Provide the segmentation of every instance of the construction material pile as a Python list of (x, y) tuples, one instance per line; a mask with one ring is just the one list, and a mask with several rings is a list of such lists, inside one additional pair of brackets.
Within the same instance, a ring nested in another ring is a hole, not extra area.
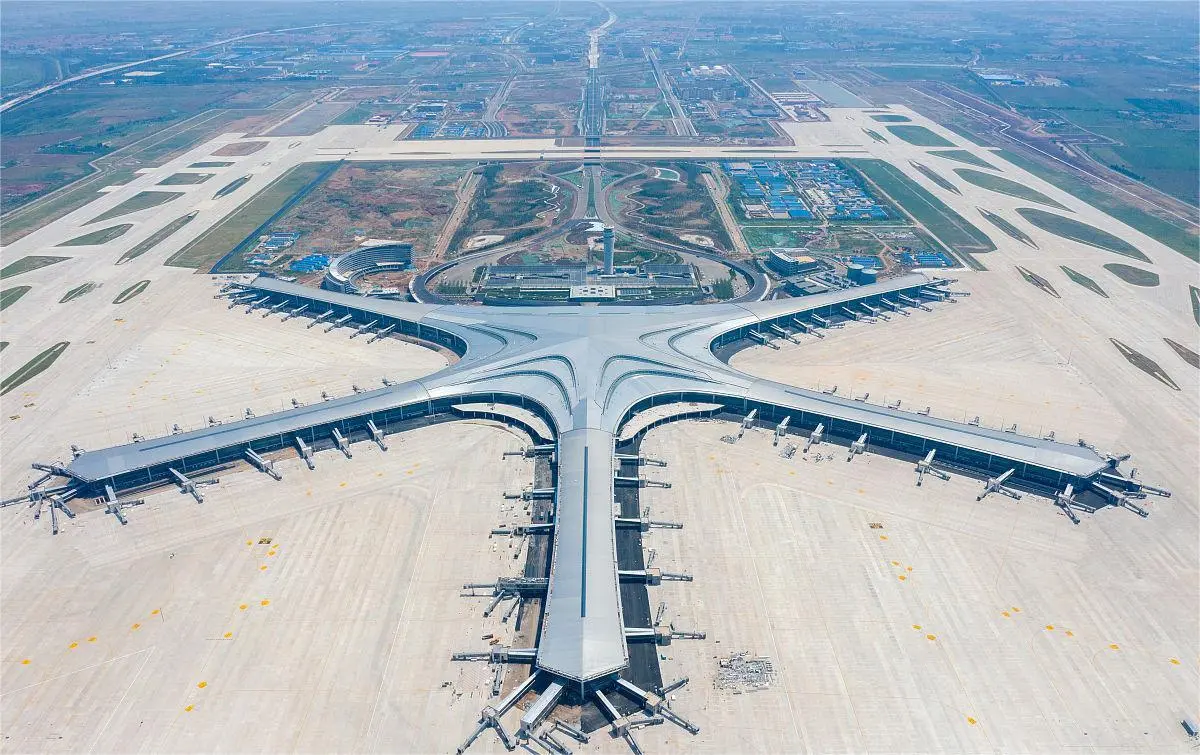
[(743, 651), (719, 659), (719, 668), (715, 682), (716, 688), (738, 694), (768, 688), (773, 681), (774, 669), (770, 658), (763, 656), (750, 657), (749, 651)]

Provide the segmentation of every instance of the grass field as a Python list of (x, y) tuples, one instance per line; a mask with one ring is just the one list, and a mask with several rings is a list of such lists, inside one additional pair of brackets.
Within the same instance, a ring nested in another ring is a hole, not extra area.
[(57, 72), (56, 61), (49, 56), (35, 55), (4, 55), (0, 64), (0, 85), (6, 93), (32, 89), (53, 80)]
[(1035, 202), (1064, 211), (1071, 212), (1068, 208), (1043, 194), (1023, 184), (995, 175), (971, 169), (961, 168), (954, 170), (961, 178), (979, 187), (1027, 201)]
[(953, 149), (947, 150), (931, 151), (929, 154), (944, 158), (979, 167), (996, 170), (995, 166), (992, 165), (968, 150)]
[(180, 229), (195, 217), (195, 213), (190, 213), (173, 221), (146, 239), (140, 242), (121, 256), (115, 264), (119, 265), (140, 256), (153, 248)]
[[(250, 130), (265, 111), (246, 109), (253, 104), (243, 101), (231, 109), (210, 109), (244, 89), (242, 84), (193, 85), (122, 88), (120, 94), (94, 86), (72, 87), (70, 91), (35, 100), (5, 113), (0, 129), (0, 157), (5, 165), (5, 179), (0, 189), (6, 214), (6, 236), (11, 236), (30, 226), (37, 227), (63, 213), (55, 209), (66, 206), (53, 191), (65, 188), (62, 192), (78, 199), (80, 184), (91, 188), (87, 193), (93, 199), (97, 188), (129, 180), (121, 177), (141, 167), (160, 164), (168, 156), (195, 144), (216, 132)], [(44, 220), (34, 223), (17, 212), (27, 206)]]
[(66, 257), (48, 256), (26, 256), (0, 269), (0, 279), (11, 277), (64, 261), (71, 258)]
[(1066, 266), (1060, 266), (1062, 270), (1072, 281), (1105, 298), (1109, 298), (1109, 295), (1093, 279)]
[(81, 297), (91, 292), (97, 288), (98, 284), (91, 282), (87, 282), (69, 290), (61, 299), (59, 303), (67, 303), (73, 300)]
[(977, 270), (987, 269), (971, 255), (993, 251), (997, 248), (987, 236), (926, 190), (915, 183), (889, 163), (879, 160), (845, 160), (866, 177), (879, 191), (888, 196), (943, 244), (962, 257), (967, 264)]
[(1043, 230), (1067, 239), (1109, 251), (1147, 263), (1152, 262), (1133, 245), (1107, 232), (1085, 223), (1048, 212), (1032, 208), (1020, 208), (1016, 211), (1030, 223)]
[(1038, 248), (1036, 244), (1031, 237), (1006, 219), (994, 213), (982, 208), (977, 208), (984, 218), (1012, 238), (1033, 248)]
[(0, 236), (5, 244), (11, 243), (54, 220), (67, 214), (100, 197), (99, 188), (128, 183), (136, 176), (132, 170), (119, 170), (94, 174), (55, 194), (19, 207), (5, 214), (0, 225)]
[(1094, 187), (1084, 180), (1066, 172), (1046, 167), (1041, 163), (1002, 149), (998, 154), (1005, 159), (1095, 207), (1195, 261), (1200, 262), (1200, 237), (1195, 228), (1188, 228), (1184, 222), (1167, 219), (1151, 214), (1124, 201), (1114, 192), (1108, 192)]
[(107, 243), (118, 238), (128, 231), (132, 227), (131, 223), (117, 225), (102, 229), (80, 236), (57, 245), (59, 247), (99, 245)]
[(169, 259), (166, 264), (170, 266), (208, 269), (240, 245), (261, 226), (302, 196), (302, 192), (310, 188), (313, 183), (336, 168), (338, 163), (305, 163), (293, 168), (250, 199), (223, 220), (210, 228)]
[(234, 165), (234, 162), (220, 161), (203, 161), (190, 164), (188, 168), (198, 169), (227, 167)]
[(887, 139), (881, 135), (876, 131), (869, 129), (864, 128), (863, 131), (875, 141), (879, 143), (887, 143)]
[(882, 114), (878, 115), (872, 115), (871, 118), (877, 122), (886, 123), (907, 123), (911, 122), (911, 119), (905, 116), (896, 114)]
[(921, 163), (912, 162), (912, 166), (916, 169), (923, 175), (941, 188), (957, 195), (961, 195), (961, 191), (951, 182), (936, 172)]
[(742, 226), (743, 236), (749, 246), (755, 249), (761, 249), (775, 247), (805, 247), (816, 230), (810, 227), (759, 226)]
[(113, 304), (122, 304), (128, 301), (143, 292), (150, 284), (150, 280), (141, 280), (122, 291), (113, 301)]
[(238, 189), (250, 180), (250, 176), (242, 176), (227, 184), (220, 189), (214, 194), (213, 199), (219, 199), (232, 193)]
[(17, 286), (0, 291), (0, 312), (18, 301), (24, 294), (31, 290), (31, 286)]
[(69, 342), (59, 342), (38, 355), (0, 382), (0, 395), (6, 394), (39, 374), (51, 366), (69, 346)]
[(1102, 266), (1114, 275), (1129, 284), (1142, 287), (1155, 287), (1159, 285), (1160, 279), (1156, 273), (1120, 263), (1110, 263)]
[(963, 66), (935, 66), (914, 64), (912, 65), (894, 65), (871, 67), (872, 71), (888, 79), (895, 81), (935, 81), (952, 85), (971, 93), (990, 99), (994, 99), (988, 87)]
[(253, 141), (249, 142), (236, 142), (228, 144), (220, 148), (213, 152), (213, 156), (244, 156), (252, 154), (260, 150), (266, 146), (268, 142), (258, 141)]
[(168, 186), (177, 185), (193, 185), (203, 183), (213, 177), (216, 174), (206, 173), (189, 173), (183, 172), (173, 174), (158, 182), (158, 185)]
[(1108, 144), (1092, 139), (1079, 147), (1102, 165), (1109, 166), (1159, 190), (1195, 205), (1200, 201), (1196, 193), (1200, 180), (1200, 165), (1195, 158), (1200, 112), (1194, 91), (1182, 88), (1175, 67), (1133, 55), (1116, 63), (1095, 61), (1054, 63), (1054, 75), (1070, 83), (1065, 87), (994, 87), (994, 94), (1009, 106), (1028, 116), (1057, 122), (1054, 129), (1061, 133), (1084, 132), (1109, 139)]
[(886, 126), (887, 130), (900, 139), (916, 146), (927, 147), (955, 147), (953, 143), (935, 133), (926, 127), (917, 125), (897, 125), (895, 126)]
[(87, 222), (87, 224), (93, 224), (164, 204), (181, 196), (182, 192), (146, 191), (142, 191), (111, 209)]

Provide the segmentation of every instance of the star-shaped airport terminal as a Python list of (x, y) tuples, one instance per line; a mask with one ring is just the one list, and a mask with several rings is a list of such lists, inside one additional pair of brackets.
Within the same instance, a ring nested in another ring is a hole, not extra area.
[[(699, 729), (666, 703), (671, 684), (644, 690), (628, 679), (631, 642), (665, 643), (703, 634), (625, 625), (620, 584), (686, 577), (648, 568), (632, 572), (617, 567), (617, 527), (651, 526), (649, 518), (621, 518), (614, 508), (616, 486), (645, 486), (636, 469), (653, 461), (625, 449), (629, 438), (667, 420), (725, 413), (741, 417), (743, 430), (756, 424), (774, 428), (777, 443), (798, 435), (806, 446), (841, 443), (849, 461), (866, 451), (915, 460), (918, 477), (956, 473), (980, 478), (982, 498), (992, 492), (1020, 498), (1022, 490), (1047, 496), (1077, 523), (1073, 509), (1117, 504), (1147, 515), (1134, 501), (1148, 493), (1167, 494), (1117, 470), (1120, 461), (1082, 442), (1066, 443), (963, 423), (748, 376), (725, 361), (738, 347), (820, 332), (851, 319), (885, 320), (916, 315), (932, 307), (969, 306), (948, 288), (952, 281), (908, 273), (885, 281), (802, 298), (675, 306), (503, 307), (409, 303), (305, 287), (270, 277), (230, 284), (222, 293), (233, 307), (313, 318), (310, 326), (346, 327), (379, 335), (397, 334), (455, 352), (459, 359), (434, 375), (275, 413), (100, 450), (78, 451), (69, 463), (35, 465), (47, 475), (29, 487), (32, 498), (68, 513), (65, 501), (76, 496), (99, 496), (123, 523), (122, 497), (169, 483), (201, 500), (204, 474), (245, 461), (278, 478), (271, 456), (294, 449), (312, 468), (316, 451), (333, 448), (350, 455), (353, 442), (372, 441), (386, 449), (386, 436), (422, 419), (456, 410), (515, 424), (534, 439), (526, 454), (546, 454), (553, 464), (553, 486), (527, 493), (548, 503), (544, 521), (531, 523), (521, 534), (551, 539), (548, 575), (501, 578), (485, 586), (494, 592), (493, 608), (503, 599), (541, 597), (544, 608), (536, 647), (468, 649), (457, 658), (532, 665), (534, 671), (499, 702), (486, 707), (463, 749), (490, 726), (510, 749), (516, 744), (499, 719), (532, 689), (538, 696), (521, 717), (517, 738), (530, 738), (559, 703), (595, 703), (637, 752), (631, 731), (647, 721), (619, 711), (616, 696), (631, 700), (651, 717), (666, 718), (694, 733)], [(583, 733), (556, 720), (568, 737)]]

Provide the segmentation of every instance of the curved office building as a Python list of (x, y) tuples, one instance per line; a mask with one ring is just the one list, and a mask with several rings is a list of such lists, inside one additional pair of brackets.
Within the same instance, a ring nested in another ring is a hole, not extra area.
[(412, 245), (405, 243), (380, 245), (361, 248), (336, 258), (330, 266), (321, 284), (321, 288), (341, 293), (356, 294), (362, 293), (356, 284), (358, 280), (367, 275), (402, 270), (412, 266)]

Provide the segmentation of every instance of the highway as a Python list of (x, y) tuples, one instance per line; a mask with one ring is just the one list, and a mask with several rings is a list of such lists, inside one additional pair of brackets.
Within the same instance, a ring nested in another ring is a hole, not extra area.
[(644, 51), (651, 65), (654, 76), (659, 88), (667, 102), (672, 112), (672, 121), (677, 135), (686, 136), (698, 136), (695, 128), (687, 116), (661, 68), (656, 53), (647, 47)]
[(718, 179), (714, 173), (710, 172), (702, 176), (720, 216), (722, 222), (738, 255), (748, 257), (753, 255), (741, 232), (740, 227), (733, 216), (726, 200), (728, 193), (728, 185), (722, 180)]
[(349, 25), (362, 22), (348, 22), (341, 24), (320, 24), (308, 26), (285, 28), (242, 35), (221, 40), (197, 47), (137, 61), (108, 66), (66, 78), (19, 96), (0, 104), (0, 114), (50, 92), (68, 85), (101, 76), (161, 61), (188, 55), (215, 47), (247, 39), (273, 34), (310, 29)]

